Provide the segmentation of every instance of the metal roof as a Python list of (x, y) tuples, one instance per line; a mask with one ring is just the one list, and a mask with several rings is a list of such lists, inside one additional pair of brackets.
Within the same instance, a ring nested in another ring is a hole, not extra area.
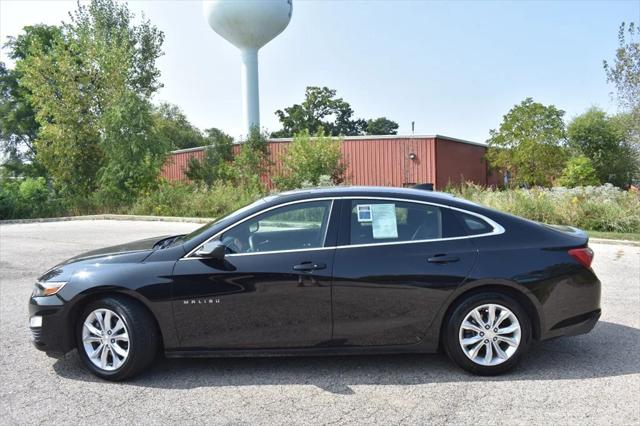
[[(374, 135), (352, 136), (336, 136), (335, 138), (345, 141), (350, 141), (365, 140), (372, 141), (379, 140), (402, 139), (436, 139), (484, 147), (488, 146), (483, 143), (466, 140), (447, 136), (438, 134), (433, 134), (431, 135)], [(200, 151), (205, 149), (209, 146), (201, 146), (197, 147), (182, 149), (171, 151), (171, 153), (183, 153)], [(272, 138), (267, 141), (273, 143), (286, 143), (291, 142), (294, 138)], [(241, 144), (243, 142), (234, 142), (237, 144)]]
[[(400, 139), (438, 139), (474, 145), (486, 147), (486, 144), (478, 142), (461, 139), (438, 134), (433, 134), (429, 135), (371, 135), (349, 136), (336, 136), (335, 138), (346, 141), (355, 140), (377, 140)], [(274, 138), (269, 140), (269, 142), (291, 142), (294, 138)]]

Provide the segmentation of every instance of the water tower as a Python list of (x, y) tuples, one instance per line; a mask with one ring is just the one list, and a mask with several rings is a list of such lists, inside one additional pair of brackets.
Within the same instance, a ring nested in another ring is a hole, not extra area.
[(292, 0), (265, 0), (257, 1), (235, 0), (203, 0), (203, 7), (204, 16), (213, 30), (235, 46), (241, 51), (242, 60), (243, 119), (245, 130), (247, 136), (251, 128), (260, 125), (259, 110), (258, 50), (283, 31), (287, 26), (291, 18), (292, 10)]

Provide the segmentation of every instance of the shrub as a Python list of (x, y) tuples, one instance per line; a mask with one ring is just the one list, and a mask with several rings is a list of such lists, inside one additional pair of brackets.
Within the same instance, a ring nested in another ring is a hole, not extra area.
[(19, 193), (20, 197), (24, 202), (35, 205), (45, 204), (48, 200), (50, 191), (49, 190), (45, 180), (42, 176), (37, 178), (28, 178), (22, 181), (19, 186)]
[(150, 215), (200, 217), (220, 217), (238, 209), (265, 195), (262, 186), (238, 186), (232, 183), (217, 182), (208, 187), (207, 185), (181, 182), (170, 183), (165, 181), (160, 182), (156, 189), (143, 192), (132, 204), (123, 204), (113, 203), (97, 192), (90, 197), (75, 200), (64, 204), (48, 187), (43, 178), (37, 179), (27, 179), (21, 182), (4, 180), (0, 184), (0, 219), (51, 217), (66, 215), (78, 215), (108, 213)]
[(253, 126), (251, 129), (247, 139), (241, 145), (239, 154), (235, 158), (233, 163), (234, 171), (232, 179), (235, 185), (247, 188), (260, 188), (264, 192), (264, 185), (262, 184), (261, 177), (267, 174), (271, 165), (269, 158), (269, 150), (267, 137), (267, 133), (262, 133), (257, 126)]
[(43, 217), (52, 217), (59, 216), (65, 213), (65, 209), (62, 202), (57, 198), (55, 193), (47, 184), (46, 180), (42, 177), (36, 178), (27, 178), (20, 181), (14, 180), (2, 179), (0, 185), (0, 219), (32, 218)]
[(228, 180), (232, 178), (234, 170), (232, 163), (233, 161), (233, 138), (221, 131), (212, 131), (218, 129), (209, 129), (210, 134), (207, 138), (211, 144), (205, 148), (204, 156), (201, 160), (195, 157), (190, 158), (186, 172), (187, 177), (194, 182), (202, 182), (209, 186), (219, 180)]
[(340, 140), (325, 136), (321, 130), (314, 137), (307, 130), (295, 136), (283, 158), (283, 172), (273, 180), (279, 189), (290, 189), (302, 187), (303, 183), (313, 186), (318, 186), (322, 176), (330, 176), (332, 183), (337, 184), (344, 182), (345, 178), (346, 165), (342, 159), (341, 146)]
[(579, 186), (586, 186), (599, 184), (595, 168), (594, 168), (591, 160), (587, 156), (581, 155), (569, 159), (566, 164), (562, 174), (557, 183), (562, 186), (571, 188)]
[(20, 217), (19, 198), (19, 185), (15, 182), (4, 180), (0, 180), (0, 220), (16, 218)]
[(325, 175), (321, 175), (319, 178), (317, 183), (313, 183), (309, 181), (305, 181), (300, 185), (300, 189), (308, 188), (327, 187), (331, 187), (336, 186), (331, 177), (332, 176)]

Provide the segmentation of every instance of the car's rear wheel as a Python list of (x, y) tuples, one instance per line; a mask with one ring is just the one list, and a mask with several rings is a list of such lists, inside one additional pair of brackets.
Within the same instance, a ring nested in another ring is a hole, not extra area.
[(84, 364), (93, 374), (108, 380), (117, 381), (129, 378), (141, 372), (151, 364), (156, 356), (158, 344), (158, 333), (153, 318), (146, 308), (136, 301), (117, 296), (109, 296), (89, 304), (79, 318), (76, 329), (77, 343), (78, 352)]
[(444, 331), (444, 346), (447, 353), (454, 362), (466, 370), (478, 375), (494, 375), (503, 373), (513, 368), (519, 361), (530, 345), (531, 335), (531, 322), (525, 311), (517, 301), (506, 295), (494, 292), (474, 294), (463, 300), (455, 307), (449, 316)]

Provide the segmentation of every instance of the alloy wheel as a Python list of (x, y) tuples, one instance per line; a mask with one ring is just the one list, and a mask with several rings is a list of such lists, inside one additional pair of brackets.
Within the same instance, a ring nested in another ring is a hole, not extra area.
[(493, 366), (501, 364), (511, 358), (516, 352), (520, 344), (522, 332), (520, 323), (514, 313), (504, 306), (497, 304), (484, 304), (473, 309), (467, 314), (461, 324), (459, 332), (459, 343), (466, 356), (476, 364), (484, 366)]
[(82, 340), (85, 353), (94, 366), (106, 371), (112, 371), (116, 370), (122, 366), (128, 358), (130, 350), (129, 334), (125, 322), (118, 314), (113, 311), (108, 309), (101, 308), (93, 311), (85, 318), (82, 330)]

